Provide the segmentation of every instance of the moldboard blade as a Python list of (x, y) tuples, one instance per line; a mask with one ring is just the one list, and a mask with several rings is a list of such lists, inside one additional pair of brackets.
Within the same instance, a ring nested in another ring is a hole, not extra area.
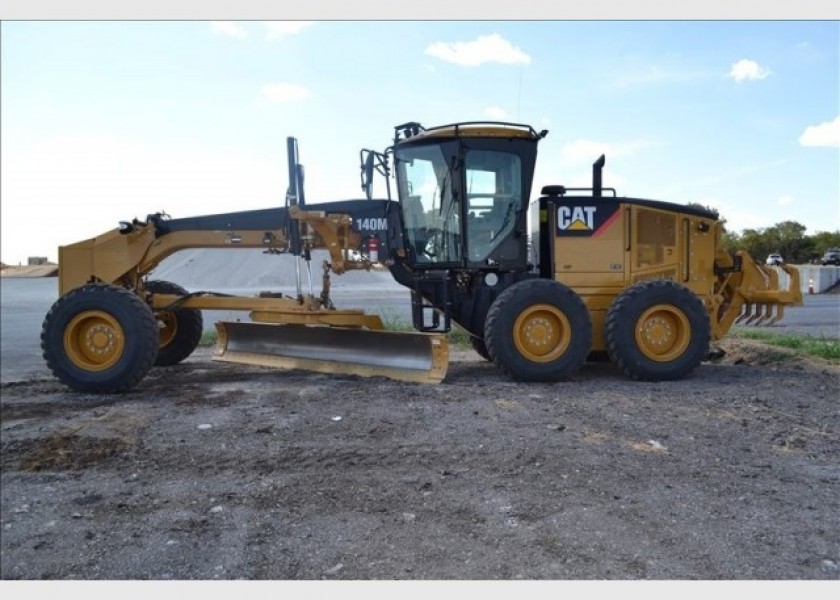
[(364, 329), (247, 322), (216, 322), (218, 337), (213, 360), (289, 369), (297, 369), (334, 374), (351, 374), (368, 377), (380, 376), (402, 381), (422, 383), (438, 383), (445, 377), (448, 365), (448, 341), (444, 335), (408, 332), (378, 331)]

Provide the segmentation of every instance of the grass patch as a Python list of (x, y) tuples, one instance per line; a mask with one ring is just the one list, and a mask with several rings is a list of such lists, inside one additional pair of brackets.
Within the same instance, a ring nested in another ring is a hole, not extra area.
[(464, 330), (454, 326), (447, 335), (449, 343), (454, 346), (464, 349), (468, 349), (472, 348), (471, 335)]
[(405, 331), (407, 332), (414, 331), (412, 324), (400, 318), (397, 312), (386, 307), (385, 307), (380, 310), (380, 316), (385, 330), (394, 331)]
[[(400, 318), (394, 311), (386, 310), (381, 311), (380, 316), (382, 320), (385, 330), (412, 332), (416, 331), (412, 324)], [(450, 345), (464, 349), (468, 349), (472, 348), (470, 339), (471, 335), (453, 323), (452, 329), (448, 332), (447, 337)]]
[[(472, 348), (469, 333), (454, 325), (446, 335), (449, 343), (452, 346), (464, 349), (468, 349)], [(415, 328), (410, 324), (404, 321), (400, 321), (393, 323), (386, 322), (383, 318), (383, 324), (386, 330), (393, 331), (416, 332)]]
[(218, 336), (216, 331), (204, 331), (198, 345), (203, 347), (215, 345)]
[(840, 361), (840, 339), (823, 337), (817, 338), (807, 335), (782, 334), (766, 331), (740, 329), (730, 333), (731, 337), (761, 341), (769, 345), (790, 349), (798, 353), (834, 361)]

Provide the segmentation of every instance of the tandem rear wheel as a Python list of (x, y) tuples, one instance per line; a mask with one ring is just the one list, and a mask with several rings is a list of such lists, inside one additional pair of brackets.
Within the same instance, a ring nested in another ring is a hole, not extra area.
[(544, 279), (529, 279), (514, 284), (499, 295), (490, 307), (485, 327), (485, 341), (489, 355), (509, 377), (522, 381), (558, 381), (577, 370), (584, 362), (591, 347), (592, 329), (589, 311), (579, 295), (566, 286), (556, 281)]
[(710, 341), (710, 323), (708, 314), (700, 298), (688, 288), (669, 280), (653, 280), (638, 283), (626, 289), (614, 301), (607, 313), (604, 327), (607, 350), (611, 360), (628, 376), (636, 380), (653, 381), (679, 379), (694, 370), (707, 355)]

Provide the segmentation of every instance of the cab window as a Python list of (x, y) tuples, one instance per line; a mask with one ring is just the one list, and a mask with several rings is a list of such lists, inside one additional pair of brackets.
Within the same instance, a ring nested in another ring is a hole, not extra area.
[(467, 235), (468, 254), (470, 262), (483, 262), (505, 240), (516, 224), (522, 200), (521, 163), (519, 156), (511, 153), (495, 151), (472, 150), (467, 153), (465, 162), (466, 208), (468, 230)]

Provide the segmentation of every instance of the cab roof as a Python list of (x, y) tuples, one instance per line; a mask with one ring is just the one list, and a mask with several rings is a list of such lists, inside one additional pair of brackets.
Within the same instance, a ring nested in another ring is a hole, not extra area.
[(395, 127), (395, 144), (412, 143), (433, 138), (443, 138), (476, 137), (539, 140), (547, 136), (548, 130), (537, 132), (530, 125), (504, 122), (480, 121), (462, 122), (426, 128), (420, 124), (413, 122)]

